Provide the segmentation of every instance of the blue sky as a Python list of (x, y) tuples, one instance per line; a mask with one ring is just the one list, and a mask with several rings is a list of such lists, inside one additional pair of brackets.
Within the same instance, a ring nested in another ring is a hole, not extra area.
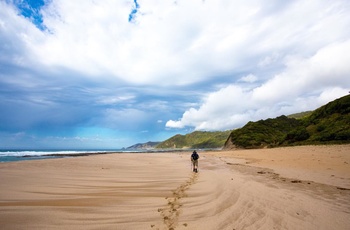
[(162, 141), (178, 133), (183, 134), (198, 130), (212, 131), (239, 128), (247, 122), (314, 109), (332, 100), (348, 94), (350, 87), (350, 2), (346, 0), (279, 1), (275, 0), (260, 1), (212, 0), (201, 1), (135, 0), (112, 1), (62, 0), (25, 1), (21, 0), (0, 0), (0, 148), (120, 148), (147, 141)]

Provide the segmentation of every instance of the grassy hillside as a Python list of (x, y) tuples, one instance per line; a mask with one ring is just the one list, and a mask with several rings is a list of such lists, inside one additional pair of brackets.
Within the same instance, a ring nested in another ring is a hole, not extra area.
[(154, 142), (148, 141), (150, 142), (142, 143), (138, 143), (133, 145), (126, 148), (127, 150), (131, 150), (146, 149), (151, 149), (153, 148), (161, 142)]
[(247, 123), (244, 127), (232, 131), (225, 144), (225, 148), (231, 148), (232, 146), (240, 148), (254, 148), (271, 147), (289, 145), (316, 144), (339, 143), (350, 143), (350, 95), (347, 95), (323, 106), (309, 114), (304, 114), (298, 119), (283, 116), (276, 118)]
[(289, 115), (286, 117), (291, 118), (300, 119), (305, 118), (311, 115), (313, 111), (304, 111), (306, 112), (302, 112)]
[(327, 104), (314, 111), (311, 115), (303, 120), (305, 128), (310, 137), (304, 141), (309, 142), (325, 142), (344, 143), (350, 142), (350, 95), (343, 97), (338, 99)]
[(156, 148), (219, 148), (223, 147), (228, 148), (236, 147), (241, 148), (258, 148), (284, 146), (311, 144), (317, 144), (350, 143), (350, 94), (325, 105), (314, 111), (303, 112), (286, 116), (281, 116), (276, 118), (257, 121), (258, 122), (249, 122), (241, 128), (232, 131), (216, 132), (206, 132), (196, 131), (190, 134), (182, 135), (178, 134), (157, 145)]
[(235, 130), (231, 132), (230, 136), (230, 140), (235, 146), (243, 148), (258, 148), (267, 146), (270, 147), (278, 146), (282, 142), (284, 141), (285, 136), (295, 128), (301, 126), (301, 122), (293, 118), (289, 118), (285, 116), (281, 116), (273, 119), (262, 120), (255, 122), (248, 122), (244, 127)]
[(225, 142), (231, 131), (226, 131), (220, 132), (222, 131), (214, 132), (196, 131), (189, 134), (183, 135), (178, 134), (172, 137), (167, 140), (162, 142), (155, 147), (157, 148), (219, 148), (223, 147)]

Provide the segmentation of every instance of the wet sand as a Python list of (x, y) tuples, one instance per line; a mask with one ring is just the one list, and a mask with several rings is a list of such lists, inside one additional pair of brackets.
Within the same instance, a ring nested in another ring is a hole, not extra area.
[(317, 229), (350, 229), (350, 144), (336, 146), (307, 146), (271, 149), (222, 151), (214, 152), (200, 152), (199, 173), (191, 172), (190, 153), (103, 154), (83, 157), (14, 162), (0, 164), (0, 221), (2, 229), (189, 229)]

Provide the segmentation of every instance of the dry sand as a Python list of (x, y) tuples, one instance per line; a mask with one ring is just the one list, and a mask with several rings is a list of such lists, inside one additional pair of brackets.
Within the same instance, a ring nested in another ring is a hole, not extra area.
[(116, 154), (72, 158), (0, 163), (0, 223), (1, 229), (162, 229), (207, 229), (212, 230), (230, 229), (350, 229), (350, 144), (337, 146), (310, 146), (254, 150), (238, 150), (200, 153), (199, 173), (192, 173), (190, 169), (190, 153)]

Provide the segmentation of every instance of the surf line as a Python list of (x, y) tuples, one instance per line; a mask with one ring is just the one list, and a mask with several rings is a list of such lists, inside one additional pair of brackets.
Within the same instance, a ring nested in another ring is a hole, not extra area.
[[(192, 185), (197, 181), (198, 177), (198, 173), (192, 173), (192, 176), (186, 181), (174, 190), (173, 190), (172, 195), (173, 196), (169, 197), (164, 198), (167, 200), (167, 204), (165, 208), (159, 208), (158, 211), (161, 215), (163, 222), (169, 230), (174, 230), (175, 228), (178, 224), (178, 219), (180, 215), (182, 206), (181, 199), (187, 196), (185, 192), (189, 189), (191, 185)], [(184, 226), (186, 227), (187, 225), (185, 222)]]

